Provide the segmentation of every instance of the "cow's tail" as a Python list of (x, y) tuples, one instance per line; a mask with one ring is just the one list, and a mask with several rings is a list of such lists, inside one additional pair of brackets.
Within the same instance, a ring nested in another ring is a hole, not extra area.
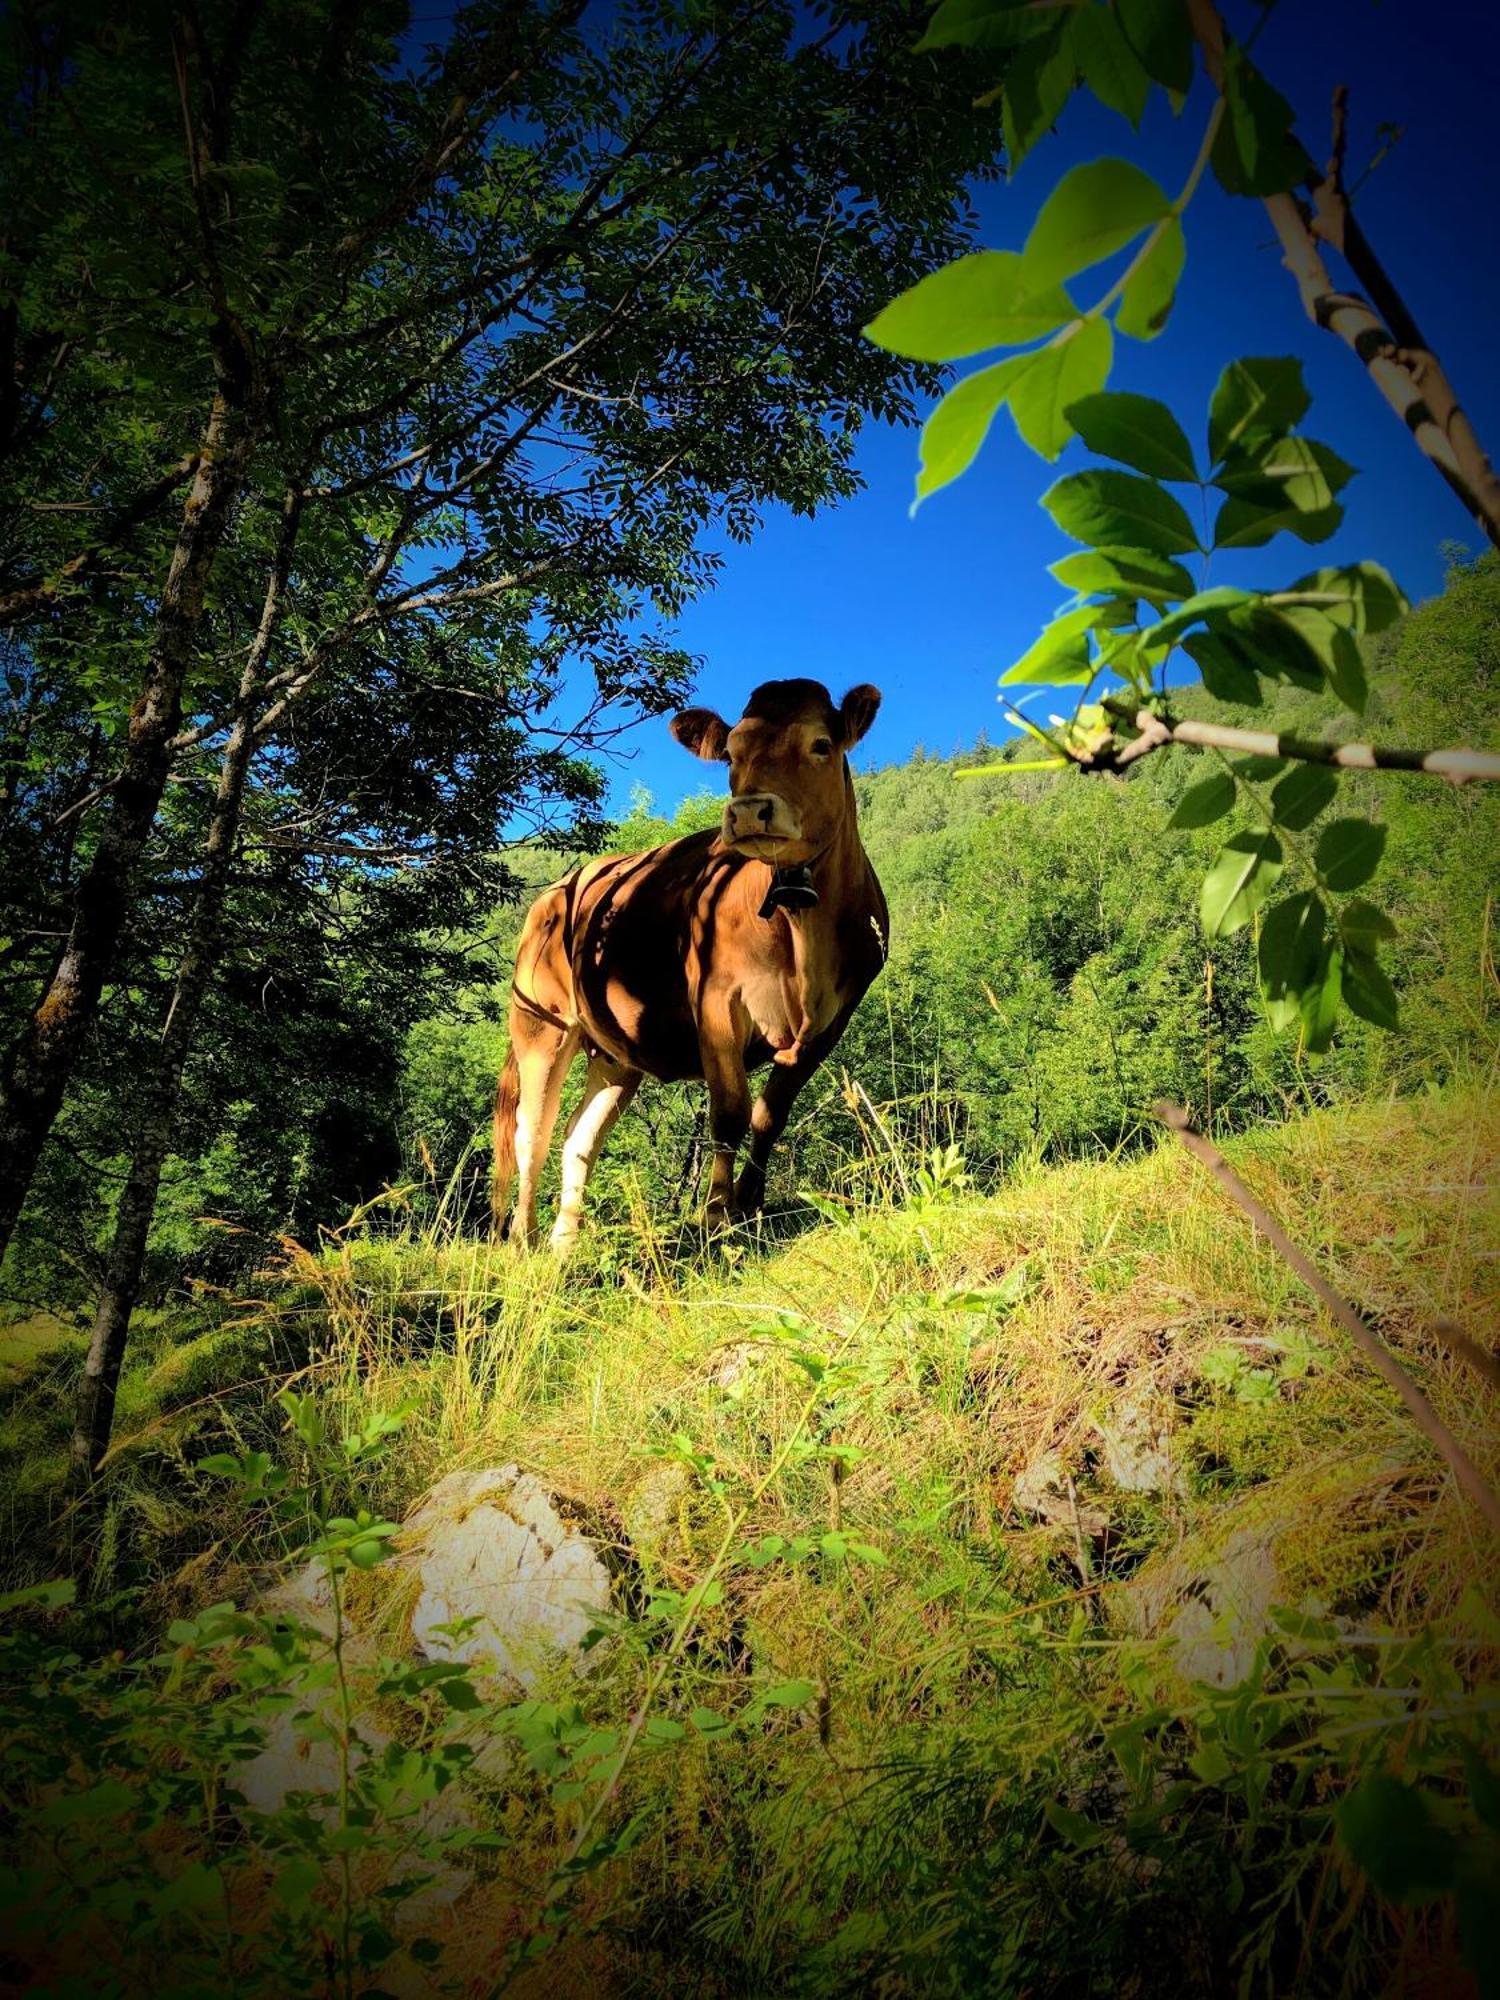
[(491, 1199), (492, 1231), (497, 1240), (503, 1233), (517, 1164), (515, 1141), (520, 1098), (520, 1070), (513, 1047), (507, 1057), (497, 1086), (493, 1119), (493, 1173)]

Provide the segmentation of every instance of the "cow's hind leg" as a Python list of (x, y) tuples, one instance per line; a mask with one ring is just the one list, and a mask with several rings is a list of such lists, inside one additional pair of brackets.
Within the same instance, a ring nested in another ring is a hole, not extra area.
[(517, 1068), (516, 1103), (513, 1146), (517, 1187), (511, 1229), (512, 1237), (528, 1248), (537, 1236), (536, 1200), (538, 1187), (550, 1146), (566, 1074), (580, 1046), (580, 1032), (576, 1026), (558, 1026), (517, 1004), (511, 1010), (512, 1056)]
[(635, 1093), (641, 1080), (639, 1072), (624, 1068), (599, 1051), (590, 1053), (582, 1099), (568, 1123), (562, 1150), (562, 1175), (559, 1211), (550, 1237), (551, 1249), (563, 1256), (572, 1248), (578, 1235), (589, 1176), (613, 1124)]

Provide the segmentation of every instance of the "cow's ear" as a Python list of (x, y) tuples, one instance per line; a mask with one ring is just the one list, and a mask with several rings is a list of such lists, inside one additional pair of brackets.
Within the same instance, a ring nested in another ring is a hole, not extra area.
[(695, 707), (683, 710), (674, 716), (670, 724), (671, 733), (680, 744), (698, 757), (707, 761), (728, 761), (728, 726), (716, 712), (709, 709)]
[(840, 708), (841, 731), (843, 747), (847, 750), (862, 740), (874, 721), (882, 700), (880, 691), (872, 685), (861, 684), (852, 688), (844, 695)]

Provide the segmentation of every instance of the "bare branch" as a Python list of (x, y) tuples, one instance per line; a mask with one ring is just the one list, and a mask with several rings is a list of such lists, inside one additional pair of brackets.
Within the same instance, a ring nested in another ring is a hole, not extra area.
[[(1496, 548), (1500, 546), (1500, 482), (1435, 353), (1422, 340), (1411, 315), (1352, 216), (1341, 184), (1325, 179), (1317, 184), (1312, 215), (1291, 192), (1262, 198), (1310, 320), (1339, 337), (1361, 361), (1380, 392), (1411, 433), (1415, 441)], [(1225, 52), (1223, 24), (1213, 0), (1188, 0), (1188, 12), (1211, 80), (1222, 90)], [(1369, 297), (1336, 288), (1319, 248), (1320, 239), (1339, 249)]]
[(1196, 1131), (1186, 1111), (1177, 1105), (1161, 1101), (1152, 1108), (1159, 1119), (1214, 1176), (1257, 1229), (1349, 1335), (1373, 1367), (1398, 1394), (1420, 1429), (1451, 1467), (1457, 1479), (1494, 1530), (1500, 1531), (1500, 1501), (1423, 1393), (1362, 1317), (1335, 1291), (1253, 1195), (1210, 1141)]
[[(1109, 743), (1090, 754), (1072, 756), (1070, 760), (1093, 770), (1117, 770), (1173, 743), (1352, 769), (1388, 769), (1423, 772), (1458, 786), (1471, 781), (1500, 781), (1500, 755), (1466, 749), (1424, 750), (1359, 743), (1337, 743), (1302, 737), (1293, 733), (1246, 729), (1206, 721), (1177, 721), (1142, 708), (1127, 717), (1141, 733), (1121, 749)], [(1120, 714), (1122, 704), (1108, 697), (1104, 705)]]

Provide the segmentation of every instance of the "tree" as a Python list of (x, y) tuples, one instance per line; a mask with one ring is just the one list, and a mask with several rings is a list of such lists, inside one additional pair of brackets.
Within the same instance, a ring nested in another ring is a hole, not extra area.
[[(48, 850), (52, 876), (23, 930), (65, 932), (55, 955), (31, 937), (12, 965), (13, 1035), (0, 1092), (0, 1245), (7, 1240), (107, 989), (116, 989), (170, 786), (212, 790), (141, 1124), (137, 1165), (90, 1363), (91, 1384), (114, 1370), (183, 1069), (217, 956), (249, 798), (292, 792), (308, 848), (334, 840), (378, 882), (394, 863), (368, 829), (414, 811), (382, 789), (387, 731), (409, 741), (413, 712), (441, 719), (437, 790), (458, 793), (499, 743), (511, 774), (488, 788), (489, 822), (453, 836), (470, 860), (495, 845), (522, 795), (578, 796), (574, 753), (611, 713), (677, 701), (689, 662), (649, 627), (712, 577), (708, 524), (745, 536), (769, 500), (805, 510), (852, 490), (851, 443), (865, 415), (902, 416), (926, 372), (868, 351), (850, 363), (849, 335), (893, 273), (914, 275), (962, 242), (954, 189), (986, 152), (974, 81), (912, 53), (897, 0), (820, 18), (751, 0), (711, 9), (645, 0), (590, 28), (580, 0), (533, 8), (479, 0), (458, 10), (440, 47), (414, 49), (403, 9), (250, 0), (210, 15), (152, 0), (111, 8), (33, 3), (13, 10), (7, 31), (5, 276), (1, 620), (11, 637), (22, 734), (53, 711), (91, 714), (97, 739), (70, 770), (65, 857), (46, 821), (36, 747), (14, 752), (23, 848)], [(592, 678), (584, 721), (555, 727), (549, 757), (516, 758), (564, 685)], [(357, 757), (328, 754), (332, 729), (373, 730)], [(80, 1429), (80, 1458), (96, 1454), (109, 1396)]]

